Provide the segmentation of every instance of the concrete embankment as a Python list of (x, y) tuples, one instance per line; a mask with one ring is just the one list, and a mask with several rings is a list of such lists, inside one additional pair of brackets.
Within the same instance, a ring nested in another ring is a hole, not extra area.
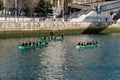
[[(99, 23), (83, 22), (49, 22), (45, 21), (47, 22), (0, 22), (0, 37), (10, 36), (17, 35), (17, 36), (23, 34), (23, 35), (19, 37), (21, 37), (25, 36), (25, 33), (27, 37), (27, 35), (31, 35), (31, 37), (33, 33), (34, 35), (32, 36), (38, 36), (36, 35), (41, 36), (47, 34), (48, 34), (48, 32), (52, 30), (53, 31), (60, 34), (61, 33), (70, 34), (74, 34), (89, 33), (87, 34), (92, 33), (113, 33), (117, 32), (116, 33), (120, 32), (120, 23), (112, 24), (114, 23)], [(42, 35), (39, 34), (41, 33)]]
[(59, 30), (72, 29), (85, 28), (90, 27), (88, 26), (92, 23), (88, 23), (84, 22), (86, 23), (82, 23), (78, 22), (80, 23), (77, 23), (73, 22), (75, 23), (71, 22), (1, 22), (0, 25), (0, 31), (4, 31), (13, 30), (11, 31), (16, 30), (22, 30), (20, 31), (29, 30)]

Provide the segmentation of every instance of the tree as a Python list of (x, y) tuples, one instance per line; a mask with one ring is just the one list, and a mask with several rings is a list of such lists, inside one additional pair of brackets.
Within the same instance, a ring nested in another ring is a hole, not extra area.
[(0, 0), (0, 10), (3, 10), (4, 8), (3, 2)]
[(28, 12), (29, 16), (33, 17), (34, 15), (34, 11), (36, 6), (38, 2), (38, 0), (24, 0), (23, 3), (23, 8), (28, 11), (30, 12)]
[(68, 7), (71, 7), (72, 1), (73, 0), (64, 0), (64, 11), (67, 12), (68, 11)]
[(72, 3), (72, 0), (64, 0), (64, 6), (68, 6), (68, 4)]
[(36, 8), (39, 13), (46, 14), (49, 10), (50, 9), (52, 8), (52, 4), (48, 1), (44, 0), (39, 0), (39, 1)]

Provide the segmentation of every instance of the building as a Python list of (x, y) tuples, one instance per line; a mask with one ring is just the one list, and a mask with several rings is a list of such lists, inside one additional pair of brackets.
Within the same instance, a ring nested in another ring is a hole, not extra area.
[(54, 5), (52, 6), (57, 8), (58, 7), (62, 7), (62, 6), (64, 2), (63, 1), (65, 0), (51, 0), (51, 4)]

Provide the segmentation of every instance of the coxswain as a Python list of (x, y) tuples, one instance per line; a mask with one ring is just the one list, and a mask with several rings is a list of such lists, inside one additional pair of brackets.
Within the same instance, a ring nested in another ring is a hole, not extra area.
[(48, 44), (48, 42), (45, 42), (45, 44)]
[(99, 44), (99, 42), (97, 41), (94, 43)]

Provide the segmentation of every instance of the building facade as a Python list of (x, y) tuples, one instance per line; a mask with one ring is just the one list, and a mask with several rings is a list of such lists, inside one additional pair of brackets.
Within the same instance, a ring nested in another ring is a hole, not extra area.
[(63, 1), (65, 0), (51, 0), (51, 5), (52, 3), (53, 7), (62, 7), (62, 6), (64, 2)]

